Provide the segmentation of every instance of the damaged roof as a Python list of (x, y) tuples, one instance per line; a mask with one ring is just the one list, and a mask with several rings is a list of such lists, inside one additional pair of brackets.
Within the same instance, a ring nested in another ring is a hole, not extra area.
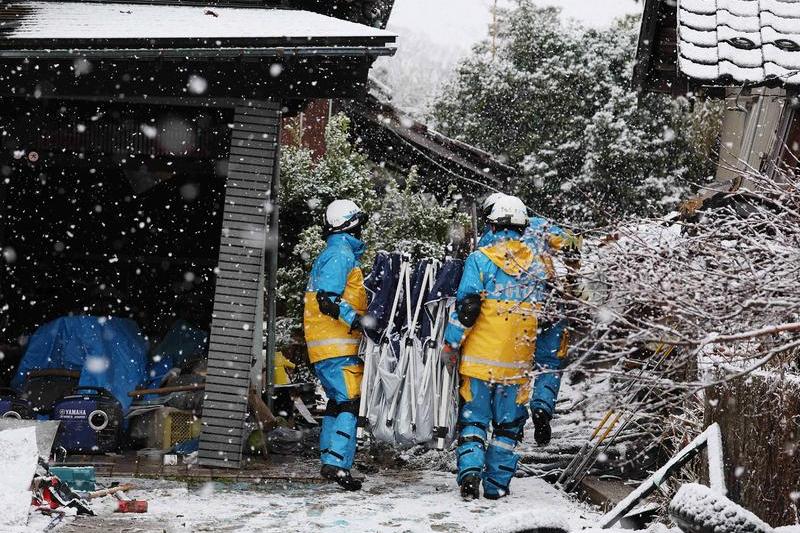
[(384, 30), (303, 10), (185, 5), (163, 5), (122, 3), (19, 1), (0, 5), (0, 57), (21, 57), (100, 56), (115, 55), (113, 50), (146, 55), (148, 50), (157, 50), (160, 57), (186, 55), (186, 49), (205, 49), (208, 56), (222, 56), (232, 52), (244, 55), (292, 55), (308, 49), (314, 55), (388, 55), (394, 52), (395, 35)]
[(702, 88), (712, 94), (726, 86), (748, 84), (776, 86), (800, 84), (800, 0), (645, 0), (634, 78), (634, 84), (645, 90), (670, 93), (675, 95)]
[(372, 160), (386, 163), (407, 173), (412, 167), (418, 167), (432, 187), (444, 185), (456, 185), (468, 196), (479, 196), (490, 190), (506, 187), (514, 175), (516, 170), (491, 154), (471, 145), (446, 136), (430, 128), (397, 109), (375, 89), (376, 80), (370, 80), (373, 85), (373, 90), (366, 99), (347, 102), (345, 109), (346, 114), (351, 117), (355, 135), (365, 141), (363, 145)]

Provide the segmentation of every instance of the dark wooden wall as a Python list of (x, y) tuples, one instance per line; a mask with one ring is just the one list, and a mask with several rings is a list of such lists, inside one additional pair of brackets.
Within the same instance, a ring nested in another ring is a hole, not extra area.
[(705, 425), (718, 421), (722, 429), (725, 454), (728, 497), (750, 510), (774, 527), (799, 523), (797, 494), (800, 489), (800, 377), (759, 374), (736, 380), (708, 389), (706, 399)]

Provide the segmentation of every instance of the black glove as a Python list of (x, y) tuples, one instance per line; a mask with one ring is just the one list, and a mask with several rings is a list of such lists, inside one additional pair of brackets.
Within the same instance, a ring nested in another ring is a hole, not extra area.
[(364, 316), (356, 314), (350, 326), (349, 333), (356, 332), (364, 333), (365, 327), (363, 321)]
[(480, 314), (481, 308), (481, 298), (479, 294), (469, 294), (463, 298), (460, 302), (458, 302), (456, 307), (458, 319), (464, 327), (471, 328), (476, 322)]
[(335, 302), (330, 300), (330, 296), (334, 296), (338, 298), (337, 294), (326, 292), (317, 292), (316, 297), (320, 311), (325, 315), (329, 316), (335, 320), (338, 320), (340, 312), (339, 305)]
[(531, 417), (534, 427), (534, 438), (539, 446), (545, 446), (551, 441), (552, 433), (550, 423), (552, 416), (540, 408), (535, 408), (531, 410)]

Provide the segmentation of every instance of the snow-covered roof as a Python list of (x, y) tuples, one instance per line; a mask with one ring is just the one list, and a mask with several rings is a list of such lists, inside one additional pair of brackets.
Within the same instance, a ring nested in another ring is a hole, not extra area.
[(59, 40), (82, 42), (104, 40), (106, 45), (123, 41), (146, 42), (150, 40), (207, 40), (206, 46), (223, 46), (230, 41), (242, 44), (269, 42), (274, 45), (295, 46), (314, 46), (322, 42), (336, 46), (367, 45), (383, 45), (395, 41), (395, 33), (307, 11), (284, 9), (132, 4), (120, 3), (19, 1), (0, 5), (0, 47), (3, 42), (29, 43)]
[(678, 68), (687, 77), (701, 80), (747, 82), (761, 82), (776, 79), (786, 84), (800, 84), (800, 0), (678, 0)]

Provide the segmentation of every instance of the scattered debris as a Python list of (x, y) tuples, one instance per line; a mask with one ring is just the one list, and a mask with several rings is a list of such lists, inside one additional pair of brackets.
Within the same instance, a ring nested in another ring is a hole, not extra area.
[(70, 466), (54, 466), (50, 468), (50, 473), (68, 484), (73, 489), (79, 491), (94, 491), (96, 487), (96, 474), (94, 466), (80, 466), (76, 467)]
[(714, 491), (723, 496), (725, 491), (721, 448), (722, 444), (719, 426), (715, 423), (710, 426), (679, 452), (662, 467), (654, 473), (615, 507), (600, 519), (601, 528), (610, 528), (637, 505), (642, 500), (659, 488), (667, 478), (706, 448), (710, 449), (708, 466), (710, 477)]
[(689, 533), (772, 533), (773, 529), (751, 512), (731, 501), (723, 495), (705, 486), (693, 483), (687, 483), (680, 488), (669, 505), (669, 514), (682, 531)]
[(125, 492), (136, 488), (135, 484), (128, 483), (123, 484), (104, 489), (99, 490), (91, 492), (86, 496), (91, 499), (102, 497), (110, 495), (116, 495), (120, 492)]
[(68, 484), (52, 474), (46, 461), (40, 457), (38, 460), (39, 467), (44, 471), (44, 475), (37, 475), (33, 477), (33, 481), (31, 485), (34, 493), (33, 500), (38, 506), (49, 506), (50, 509), (57, 509), (63, 507), (75, 509), (79, 515), (94, 515), (93, 511), (87, 502), (79, 494), (72, 490)]
[(266, 443), (268, 450), (272, 453), (284, 455), (290, 455), (302, 452), (304, 448), (304, 436), (303, 432), (299, 430), (295, 430), (283, 427), (279, 427), (270, 432), (266, 436)]

